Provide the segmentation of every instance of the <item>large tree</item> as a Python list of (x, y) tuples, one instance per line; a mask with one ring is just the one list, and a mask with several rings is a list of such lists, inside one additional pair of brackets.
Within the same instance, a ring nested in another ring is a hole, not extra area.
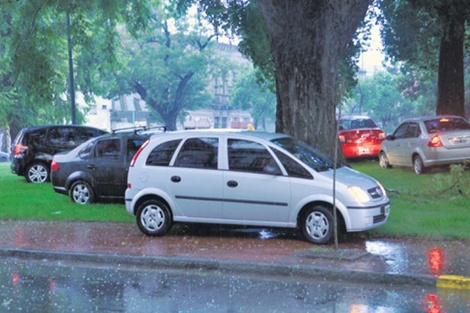
[[(225, 1), (205, 0), (179, 0), (180, 7), (185, 9), (185, 4), (197, 2), (201, 12), (205, 12), (216, 27), (228, 29), (239, 26), (238, 33), (244, 35), (258, 31), (259, 38), (258, 43), (268, 42), (270, 56), (274, 65), (277, 100), (277, 109), (276, 130), (292, 135), (321, 148), (330, 155), (334, 155), (336, 136), (336, 107), (339, 102), (338, 93), (338, 80), (339, 66), (358, 27), (363, 19), (372, 0), (327, 0), (305, 1), (251, 0), (261, 14), (252, 14), (247, 1), (228, 1), (229, 9), (225, 15), (217, 15), (218, 10), (223, 10)], [(257, 20), (258, 30), (248, 28), (243, 18)], [(221, 22), (225, 16), (225, 21), (230, 20), (230, 26)], [(244, 51), (257, 51), (254, 49), (247, 49)], [(247, 45), (253, 47), (251, 43)]]
[(465, 0), (381, 0), (379, 3), (384, 15), (382, 22), (383, 29), (382, 33), (387, 53), (393, 59), (399, 61), (406, 61), (405, 65), (427, 71), (434, 71), (438, 72), (436, 114), (452, 114), (465, 116), (464, 99), (464, 58), (465, 26), (470, 17), (470, 2)]
[[(69, 92), (69, 79), (68, 52), (71, 47), (73, 58), (73, 68), (75, 72), (75, 87), (90, 100), (93, 93), (98, 94), (103, 93), (100, 77), (103, 73), (115, 70), (115, 51), (120, 46), (117, 25), (127, 25), (133, 34), (138, 29), (144, 27), (150, 11), (150, 5), (155, 1), (149, 0), (112, 1), (107, 0), (89, 1), (56, 1), (42, 0), (14, 1), (0, 0), (0, 34), (2, 41), (0, 49), (4, 57), (8, 62), (0, 64), (1, 86), (2, 91), (8, 91), (8, 97), (0, 97), (3, 106), (10, 108), (13, 113), (7, 119), (9, 124), (17, 122), (19, 126), (35, 123), (67, 122), (71, 120), (70, 110), (64, 97)], [(32, 119), (28, 121), (15, 119), (14, 113), (26, 111)]]
[(170, 27), (172, 20), (166, 18), (160, 13), (154, 13), (146, 31), (133, 40), (127, 40), (123, 48), (122, 60), (123, 67), (115, 76), (117, 83), (116, 88), (111, 96), (135, 93), (139, 95), (151, 109), (155, 111), (169, 129), (175, 130), (178, 120), (186, 110), (195, 109), (209, 101), (208, 88), (210, 75), (208, 71), (211, 64), (215, 68), (213, 35), (204, 35), (206, 29), (192, 25), (186, 20), (177, 21), (174, 26)]

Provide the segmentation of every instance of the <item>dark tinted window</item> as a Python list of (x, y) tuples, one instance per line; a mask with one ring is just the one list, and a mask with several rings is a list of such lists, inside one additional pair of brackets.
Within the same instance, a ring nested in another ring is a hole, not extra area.
[(204, 168), (217, 169), (218, 138), (188, 138), (184, 143), (180, 150), (176, 160), (174, 166), (180, 167), (199, 168)]
[(43, 143), (46, 139), (46, 137), (47, 129), (41, 129), (32, 131), (27, 135), (25, 135), (26, 142), (24, 143), (27, 145), (32, 145), (43, 144)]
[(406, 131), (405, 138), (415, 138), (420, 136), (421, 132), (419, 125), (416, 123), (410, 123)]
[(300, 178), (313, 179), (312, 175), (301, 165), (296, 161), (282, 152), (275, 149), (273, 149), (273, 151), (279, 159), (286, 170), (289, 176), (294, 177)]
[(274, 166), (278, 172), (281, 172), (275, 160), (266, 148), (262, 145), (258, 143), (246, 140), (230, 139), (228, 141), (228, 154), (229, 170), (238, 171), (257, 173), (265, 173), (265, 166)]
[(146, 139), (138, 138), (131, 138), (127, 140), (127, 160), (130, 161), (134, 155)]
[(171, 160), (176, 149), (181, 141), (182, 140), (172, 140), (174, 141), (169, 141), (161, 144), (155, 147), (151, 152), (148, 157), (146, 161), (146, 165), (161, 166), (169, 166)]
[(405, 136), (407, 131), (408, 125), (408, 123), (404, 123), (406, 124), (403, 124), (397, 128), (393, 135), (395, 138), (396, 139), (400, 139), (405, 138)]
[(116, 138), (112, 139), (106, 139), (98, 141), (96, 145), (96, 152), (95, 156), (98, 158), (108, 159), (113, 160), (118, 160), (120, 155), (120, 140)]
[(91, 142), (89, 143), (79, 151), (79, 157), (83, 159), (86, 159), (90, 157), (91, 155), (92, 149), (94, 145), (94, 142)]
[(371, 119), (347, 119), (345, 120), (340, 120), (340, 130), (358, 129), (365, 128), (377, 128), (377, 126), (373, 120)]
[(462, 118), (441, 118), (439, 119), (435, 119), (427, 121), (424, 122), (426, 129), (428, 133), (434, 133), (440, 131), (445, 131), (464, 130), (468, 130), (470, 129), (470, 125), (467, 121)]

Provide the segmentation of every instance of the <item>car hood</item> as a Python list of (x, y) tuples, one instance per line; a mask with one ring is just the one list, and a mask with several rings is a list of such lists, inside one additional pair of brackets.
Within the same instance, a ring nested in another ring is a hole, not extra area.
[[(360, 187), (365, 190), (376, 187), (378, 183), (375, 179), (365, 174), (346, 166), (336, 169), (336, 181), (345, 185), (346, 186), (355, 186)], [(323, 172), (321, 173), (331, 179), (333, 179), (334, 170), (329, 171)]]

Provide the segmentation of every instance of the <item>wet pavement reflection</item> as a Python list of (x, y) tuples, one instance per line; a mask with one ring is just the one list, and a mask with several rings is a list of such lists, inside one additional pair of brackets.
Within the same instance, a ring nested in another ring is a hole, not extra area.
[(432, 288), (416, 288), (412, 286), (390, 286), (327, 282), (285, 277), (281, 280), (266, 279), (260, 276), (233, 276), (215, 272), (194, 271), (174, 271), (121, 269), (98, 267), (87, 267), (74, 263), (13, 260), (5, 260), (0, 266), (0, 312), (7, 312), (232, 312), (340, 312), (355, 313), (366, 312), (397, 313), (424, 312), (431, 313), (470, 312), (470, 298), (467, 292), (443, 290)]

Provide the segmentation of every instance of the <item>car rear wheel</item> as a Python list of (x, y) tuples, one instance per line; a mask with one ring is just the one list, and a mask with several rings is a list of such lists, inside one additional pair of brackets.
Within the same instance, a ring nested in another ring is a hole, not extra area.
[(94, 200), (94, 193), (92, 188), (87, 182), (83, 181), (78, 181), (74, 183), (73, 184), (70, 193), (70, 197), (73, 203), (74, 202), (80, 204), (89, 204), (93, 202)]
[(309, 241), (316, 244), (327, 244), (331, 240), (334, 230), (333, 216), (330, 210), (322, 205), (315, 205), (304, 212), (301, 219), (301, 231), (304, 237)]
[(379, 163), (380, 167), (385, 169), (387, 168), (391, 168), (392, 166), (389, 162), (387, 157), (385, 153), (386, 152), (381, 151), (379, 155)]
[(38, 162), (34, 162), (28, 166), (25, 177), (28, 183), (43, 183), (49, 180), (49, 170), (47, 166), (46, 167), (44, 163)]
[(413, 159), (413, 165), (414, 171), (417, 175), (421, 174), (425, 172), (425, 167), (423, 162), (420, 156), (418, 155), (416, 155)]
[(149, 236), (161, 236), (166, 234), (171, 228), (172, 224), (172, 220), (169, 208), (164, 202), (154, 199), (143, 202), (138, 208), (136, 216), (136, 221), (139, 228), (143, 233)]

